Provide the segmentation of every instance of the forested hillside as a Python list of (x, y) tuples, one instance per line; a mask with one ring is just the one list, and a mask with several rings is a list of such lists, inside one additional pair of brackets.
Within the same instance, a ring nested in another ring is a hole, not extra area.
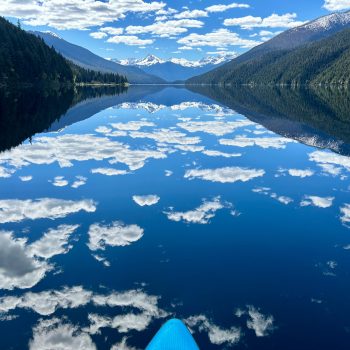
[(126, 77), (118, 74), (95, 71), (90, 70), (79, 67), (67, 60), (53, 48), (49, 47), (42, 38), (27, 32), (0, 17), (0, 85), (37, 84), (94, 84), (98, 83), (103, 84), (125, 84), (127, 81)]
[(203, 81), (200, 76), (189, 81), (191, 83), (212, 83), (238, 85), (244, 84), (257, 85), (276, 85), (274, 84), (287, 85), (320, 84), (344, 84), (349, 82), (350, 76), (350, 30), (346, 29), (325, 39), (290, 50), (277, 50), (234, 66), (218, 77), (216, 71), (207, 73)]
[(72, 82), (73, 78), (72, 70), (66, 60), (53, 49), (47, 46), (44, 41), (35, 36), (24, 31), (0, 17), (0, 83), (5, 84), (20, 82), (23, 83), (33, 83), (41, 81), (54, 81), (61, 83)]

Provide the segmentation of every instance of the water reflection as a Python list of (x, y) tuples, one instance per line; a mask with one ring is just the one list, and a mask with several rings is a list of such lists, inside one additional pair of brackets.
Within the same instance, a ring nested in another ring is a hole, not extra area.
[[(350, 204), (348, 179), (349, 171), (346, 102), (329, 97), (334, 92), (282, 90), (201, 90), (216, 100), (180, 87), (136, 86), (126, 91), (78, 93), (69, 99), (69, 108), (59, 117), (54, 113), (48, 115), (47, 124), (41, 122), (18, 137), (8, 135), (0, 159), (0, 312), (2, 343), (3, 349), (143, 349), (165, 319), (175, 316), (185, 320), (202, 349), (247, 348), (261, 349), (330, 348), (345, 349), (350, 302), (348, 281)], [(335, 123), (325, 123), (327, 112)], [(30, 142), (22, 139), (31, 136)]]
[(350, 106), (348, 102), (350, 97), (350, 91), (342, 88), (298, 89), (280, 88), (244, 87), (234, 88), (206, 87), (205, 86), (192, 88), (197, 92), (204, 94), (242, 114), (251, 120), (278, 134), (288, 137), (312, 146), (331, 149), (341, 154), (350, 155)]

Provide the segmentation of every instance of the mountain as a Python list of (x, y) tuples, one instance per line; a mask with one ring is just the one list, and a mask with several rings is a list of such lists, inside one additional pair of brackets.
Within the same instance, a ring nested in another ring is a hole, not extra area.
[[(258, 64), (260, 69), (263, 65), (269, 65), (272, 70), (271, 64), (276, 60), (292, 51), (307, 45), (311, 43), (315, 43), (324, 39), (328, 38), (345, 29), (350, 28), (350, 11), (347, 12), (337, 13), (322, 17), (298, 27), (288, 30), (280, 34), (268, 41), (254, 48), (220, 67), (202, 75), (189, 80), (188, 84), (237, 84), (242, 83), (241, 78), (246, 73), (254, 74), (256, 70), (254, 69)], [(247, 75), (244, 78), (244, 83), (251, 81), (255, 81), (254, 77)], [(304, 63), (298, 61), (301, 65)]]
[(134, 83), (148, 84), (151, 83), (165, 83), (161, 78), (147, 74), (137, 67), (127, 67), (105, 59), (80, 46), (68, 42), (51, 32), (32, 32), (36, 35), (42, 38), (48, 46), (52, 46), (67, 59), (73, 62), (73, 63), (86, 69), (97, 71), (112, 73), (116, 73), (127, 77), (129, 83)]
[(224, 63), (233, 58), (232, 55), (209, 56), (197, 61), (192, 61), (181, 58), (171, 58), (167, 60), (163, 60), (154, 55), (148, 55), (147, 57), (140, 59), (135, 59), (113, 60), (113, 61), (125, 66), (129, 66), (141, 68), (144, 71), (149, 74), (156, 75), (169, 82), (186, 80), (194, 76), (205, 73)]
[(0, 85), (23, 83), (28, 84), (48, 82), (64, 83), (73, 81), (73, 77), (72, 72), (66, 60), (53, 49), (47, 46), (42, 40), (35, 36), (28, 33), (1, 17), (0, 18)]
[(232, 86), (228, 88), (217, 85), (213, 86), (205, 85), (193, 85), (188, 88), (194, 92), (208, 97), (229, 108), (272, 131), (284, 137), (294, 139), (301, 143), (314, 147), (325, 148), (346, 156), (350, 155), (350, 113), (350, 106), (347, 102), (350, 98), (350, 93), (349, 89), (309, 87), (305, 88), (292, 88), (276, 86), (272, 87), (266, 86)]

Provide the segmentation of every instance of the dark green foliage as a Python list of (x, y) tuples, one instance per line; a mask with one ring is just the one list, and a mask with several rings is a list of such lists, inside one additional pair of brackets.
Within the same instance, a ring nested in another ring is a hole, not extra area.
[(74, 82), (77, 84), (112, 84), (125, 85), (127, 82), (127, 78), (118, 74), (114, 73), (103, 73), (98, 71), (85, 69), (74, 64), (70, 63), (74, 78)]
[(73, 77), (72, 72), (65, 59), (54, 50), (46, 45), (43, 40), (22, 30), (19, 26), (15, 26), (0, 16), (0, 84), (15, 84), (19, 83), (30, 84), (50, 82), (65, 83), (72, 82)]
[(252, 59), (239, 64), (232, 62), (232, 64), (225, 65), (223, 69), (210, 72), (204, 76), (200, 76), (189, 80), (189, 84), (199, 84), (203, 83), (210, 84), (237, 85), (279, 85), (332, 84), (348, 84), (350, 79), (350, 30), (347, 29), (328, 38), (290, 50), (277, 50)]
[(297, 88), (270, 86), (229, 86), (225, 87), (204, 85), (194, 85), (188, 87), (193, 91), (209, 97), (245, 116), (255, 122), (280, 135), (296, 139), (300, 142), (310, 141), (331, 149), (342, 154), (350, 155), (350, 103), (350, 90), (343, 87), (318, 87), (314, 86)]
[(88, 70), (77, 66), (69, 62), (53, 48), (46, 45), (43, 39), (35, 35), (28, 33), (20, 28), (20, 22), (15, 26), (0, 16), (0, 85), (32, 85), (39, 84), (44, 86), (57, 87), (63, 84), (98, 84), (125, 84), (127, 81), (126, 77), (112, 73), (104, 73), (97, 71)]

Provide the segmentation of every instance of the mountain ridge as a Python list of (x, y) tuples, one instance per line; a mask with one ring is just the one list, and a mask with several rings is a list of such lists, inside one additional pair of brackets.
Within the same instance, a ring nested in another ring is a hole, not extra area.
[(143, 83), (147, 84), (158, 83), (166, 83), (163, 79), (148, 74), (136, 67), (126, 67), (111, 61), (105, 59), (93, 53), (87, 49), (78, 45), (73, 44), (61, 38), (57, 34), (50, 32), (40, 32), (36, 31), (31, 33), (43, 39), (48, 46), (52, 47), (63, 56), (75, 64), (86, 69), (109, 73), (116, 73), (120, 75), (126, 76), (129, 82), (138, 84)]
[(235, 78), (233, 72), (238, 70), (242, 64), (253, 65), (255, 60), (267, 59), (270, 54), (270, 61), (286, 53), (311, 43), (314, 43), (327, 38), (345, 29), (350, 28), (350, 11), (345, 12), (336, 13), (321, 17), (295, 28), (290, 29), (280, 34), (266, 42), (257, 46), (227, 63), (207, 73), (188, 80), (187, 83), (192, 84), (225, 84), (235, 82)]

